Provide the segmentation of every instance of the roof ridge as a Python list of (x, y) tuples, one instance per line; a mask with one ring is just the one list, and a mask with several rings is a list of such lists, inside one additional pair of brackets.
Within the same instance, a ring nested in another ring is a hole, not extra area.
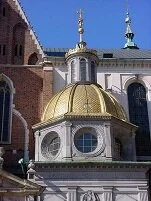
[(13, 0), (16, 5), (19, 12), (22, 18), (25, 21), (29, 28), (30, 34), (32, 37), (32, 38), (37, 46), (37, 47), (39, 51), (39, 52), (42, 56), (43, 57), (45, 56), (44, 52), (39, 40), (38, 41), (38, 37), (35, 32), (34, 30), (33, 32), (33, 28), (29, 20), (28, 19), (28, 18), (24, 10), (23, 11), (23, 6), (21, 5), (21, 1), (19, 0)]

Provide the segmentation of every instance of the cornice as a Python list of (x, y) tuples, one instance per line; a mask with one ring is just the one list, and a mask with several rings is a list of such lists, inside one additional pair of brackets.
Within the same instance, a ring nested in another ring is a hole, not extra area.
[(127, 68), (125, 69), (130, 68), (132, 69), (137, 68), (151, 68), (151, 59), (101, 59), (99, 63), (99, 67), (116, 68), (114, 67), (118, 68), (116, 67), (123, 68)]
[(55, 169), (56, 172), (57, 170), (58, 169), (63, 168), (64, 170), (67, 169), (69, 170), (69, 168), (73, 169), (74, 168), (79, 169), (83, 168), (88, 169), (95, 169), (96, 172), (96, 169), (118, 169), (119, 172), (119, 169), (127, 169), (125, 170), (132, 169), (144, 169), (149, 170), (151, 167), (151, 162), (141, 162), (121, 161), (82, 161), (74, 162), (76, 161), (68, 162), (39, 162), (35, 161), (35, 170), (42, 169), (49, 169), (50, 172), (50, 169)]
[[(126, 59), (118, 58), (120, 59), (114, 58), (101, 58), (103, 59), (99, 59), (99, 63), (98, 67), (110, 69), (116, 68), (123, 69), (138, 69), (143, 68), (143, 70), (146, 69), (150, 69), (151, 67), (151, 59)], [(65, 67), (66, 65), (65, 57), (56, 57), (50, 56), (52, 57), (47, 57), (48, 61), (51, 61), (54, 68), (55, 67)]]
[(114, 123), (116, 122), (116, 123), (120, 124), (125, 127), (125, 128), (130, 127), (135, 130), (138, 128), (137, 126), (129, 122), (119, 119), (116, 117), (107, 113), (103, 114), (93, 114), (89, 115), (75, 114), (77, 115), (70, 113), (66, 113), (68, 114), (62, 115), (54, 119), (43, 122), (41, 122), (35, 125), (34, 124), (32, 128), (34, 131), (45, 128), (49, 126), (51, 126), (55, 124), (57, 124), (63, 121), (69, 121), (84, 120), (82, 121), (87, 120), (94, 121), (98, 120), (111, 121)]
[(42, 68), (42, 66), (40, 65), (20, 65), (6, 64), (0, 64), (0, 67), (7, 68)]

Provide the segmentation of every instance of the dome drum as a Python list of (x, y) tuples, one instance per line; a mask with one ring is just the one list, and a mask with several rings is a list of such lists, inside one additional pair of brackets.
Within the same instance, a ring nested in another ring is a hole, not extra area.
[[(38, 133), (35, 140), (36, 144), (36, 148), (35, 153), (37, 153), (35, 160), (38, 161), (79, 161), (88, 160), (92, 161), (103, 160), (119, 160), (119, 158), (127, 160), (133, 160), (135, 156), (134, 137), (134, 131), (133, 133), (134, 126), (127, 123), (118, 119), (111, 117), (111, 118), (105, 120), (103, 119), (79, 119), (81, 118), (73, 119), (61, 119), (63, 121), (55, 122), (44, 127), (37, 127)], [(119, 148), (121, 144), (121, 149)], [(129, 150), (127, 153), (127, 148)]]
[(96, 58), (93, 56), (92, 55), (89, 59), (88, 55), (80, 55), (76, 57), (71, 57), (68, 61), (68, 84), (72, 83), (81, 82), (79, 81), (95, 82), (97, 81), (96, 78), (97, 64), (98, 66), (97, 58)]

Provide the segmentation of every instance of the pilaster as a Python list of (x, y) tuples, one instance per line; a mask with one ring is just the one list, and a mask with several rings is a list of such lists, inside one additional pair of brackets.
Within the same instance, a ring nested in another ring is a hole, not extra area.
[(148, 196), (148, 188), (146, 187), (139, 187), (138, 201), (149, 201)]
[(39, 137), (40, 135), (39, 130), (34, 133), (35, 139), (35, 161), (39, 161)]
[(65, 122), (65, 131), (63, 140), (64, 142), (64, 150), (63, 159), (66, 160), (70, 160), (68, 161), (72, 160), (71, 147), (71, 125), (73, 125), (69, 122)]
[(111, 160), (113, 156), (112, 155), (112, 142), (111, 129), (110, 124), (105, 124), (105, 136), (106, 150), (106, 159), (107, 159)]
[(104, 190), (103, 195), (103, 201), (113, 201), (113, 188), (111, 187), (103, 187), (103, 192)]
[(77, 188), (75, 187), (69, 187), (68, 190), (67, 197), (67, 201), (77, 201)]

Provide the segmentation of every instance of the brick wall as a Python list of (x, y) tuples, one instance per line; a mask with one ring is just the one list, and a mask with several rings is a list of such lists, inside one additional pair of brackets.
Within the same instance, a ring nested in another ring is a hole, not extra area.
[[(31, 34), (27, 24), (23, 18), (20, 14), (18, 9), (14, 1), (12, 0), (1, 0), (0, 5), (0, 63), (3, 64), (28, 64), (29, 57), (34, 53), (36, 53), (38, 58), (37, 64), (40, 60), (41, 61), (42, 57), (39, 53), (39, 51)], [(18, 53), (16, 56), (15, 51), (15, 46), (18, 45)], [(22, 53), (20, 56), (19, 47), (21, 44), (22, 46)], [(20, 32), (20, 27), (22, 27), (22, 32)]]
[[(32, 129), (33, 125), (40, 122), (44, 108), (52, 96), (52, 75), (53, 71), (44, 71), (42, 66), (34, 66), (34, 64), (38, 64), (42, 60), (42, 56), (36, 44), (30, 29), (24, 19), (21, 15), (16, 5), (14, 0), (1, 0), (0, 3), (0, 74), (2, 73), (6, 75), (13, 83), (15, 90), (13, 101), (14, 106), (15, 110), (19, 113), (26, 122), (29, 130), (29, 159), (34, 158), (34, 137)], [(25, 128), (23, 123), (17, 115), (13, 114), (12, 118), (11, 139), (11, 144), (7, 145), (0, 145), (4, 147), (6, 151), (4, 155), (4, 165), (10, 167), (13, 172), (13, 168), (17, 165), (19, 159), (24, 156), (25, 136)], [(20, 54), (20, 49), (18, 49), (16, 53), (16, 47), (19, 48), (22, 47), (22, 54)], [(30, 63), (33, 66), (27, 66), (30, 57)]]
[[(15, 90), (13, 102), (14, 106), (15, 104), (15, 109), (20, 113), (27, 123), (29, 131), (29, 159), (34, 158), (34, 146), (35, 148), (34, 139), (32, 128), (33, 125), (40, 122), (42, 117), (43, 109), (46, 105), (52, 96), (52, 71), (43, 71), (43, 68), (41, 66), (23, 67), (0, 67), (0, 74), (3, 73), (12, 80)], [(14, 161), (10, 164), (16, 164), (19, 157), (23, 157), (24, 147), (25, 141), (25, 129), (23, 124), (17, 116), (13, 115), (12, 127), (11, 140), (11, 145), (0, 145), (5, 147), (6, 152), (4, 156), (6, 166), (9, 165), (10, 161)], [(17, 153), (13, 154), (13, 150), (17, 150)]]

